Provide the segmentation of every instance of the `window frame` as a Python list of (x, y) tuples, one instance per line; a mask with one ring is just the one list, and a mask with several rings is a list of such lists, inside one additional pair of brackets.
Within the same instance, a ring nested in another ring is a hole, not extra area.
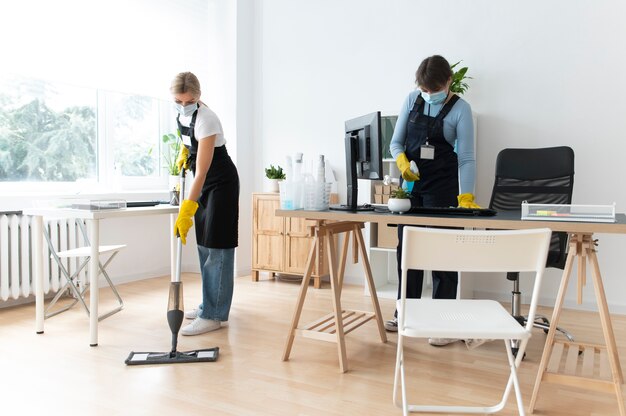
[[(9, 196), (16, 195), (33, 195), (66, 194), (70, 195), (83, 194), (98, 194), (103, 195), (117, 193), (142, 193), (167, 192), (169, 176), (165, 167), (164, 152), (168, 152), (169, 148), (163, 145), (161, 138), (164, 134), (173, 133), (177, 131), (174, 107), (164, 99), (144, 95), (152, 100), (156, 100), (158, 119), (153, 121), (158, 124), (158, 134), (153, 143), (153, 150), (156, 154), (157, 162), (157, 172), (151, 176), (126, 176), (118, 177), (115, 171), (114, 150), (114, 138), (107, 136), (107, 123), (111, 122), (107, 116), (107, 94), (140, 95), (123, 92), (115, 92), (94, 88), (96, 97), (95, 103), (96, 123), (95, 129), (96, 135), (96, 179), (80, 179), (73, 182), (51, 181), (0, 181), (0, 194)], [(26, 82), (30, 81), (43, 82), (52, 86), (58, 85), (76, 87), (65, 83), (35, 78), (18, 76), (17, 79)]]

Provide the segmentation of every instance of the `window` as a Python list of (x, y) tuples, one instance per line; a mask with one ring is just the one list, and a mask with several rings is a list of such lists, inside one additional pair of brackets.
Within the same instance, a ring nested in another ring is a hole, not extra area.
[(96, 107), (97, 97), (95, 91), (56, 85), (43, 81), (14, 78), (5, 78), (0, 81), (0, 181), (69, 182), (87, 178), (95, 178), (97, 173), (96, 144)]
[(161, 139), (162, 135), (175, 132), (175, 119), (171, 103), (146, 96), (132, 95), (71, 86), (45, 81), (20, 77), (0, 76), (0, 185), (17, 182), (65, 184), (69, 187), (78, 183), (98, 184), (107, 187), (131, 184), (132, 188), (156, 189), (165, 187), (167, 173), (163, 167), (167, 147), (163, 147)]
[(106, 93), (106, 138), (112, 143), (114, 154), (113, 161), (116, 173), (125, 176), (150, 176), (158, 174), (159, 164), (159, 151), (153, 152), (155, 145), (159, 143), (159, 120), (158, 101), (149, 97), (126, 95), (115, 93)]

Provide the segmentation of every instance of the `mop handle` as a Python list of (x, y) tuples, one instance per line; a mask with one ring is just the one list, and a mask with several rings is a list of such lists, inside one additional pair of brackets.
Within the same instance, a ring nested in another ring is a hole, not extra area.
[[(179, 234), (177, 237), (177, 245), (176, 268), (173, 282), (181, 282), (181, 275), (182, 253), (182, 240)], [(184, 167), (181, 169), (179, 181), (180, 194), (179, 195), (179, 212), (184, 198), (185, 182), (185, 177), (186, 171)]]

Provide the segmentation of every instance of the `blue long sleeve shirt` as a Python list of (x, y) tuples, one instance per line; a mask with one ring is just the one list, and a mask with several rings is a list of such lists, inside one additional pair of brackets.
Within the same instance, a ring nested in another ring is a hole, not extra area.
[[(466, 101), (461, 98), (454, 105), (451, 110), (443, 119), (443, 129), (445, 138), (455, 149), (458, 156), (460, 187), (460, 193), (474, 193), (476, 168), (474, 145), (474, 128), (471, 107)], [(400, 153), (405, 152), (406, 145), (408, 117), (420, 93), (418, 89), (409, 94), (405, 100), (399, 113), (390, 145), (390, 152), (395, 160)], [(426, 103), (424, 109), (426, 115), (436, 117), (443, 105), (430, 105)]]

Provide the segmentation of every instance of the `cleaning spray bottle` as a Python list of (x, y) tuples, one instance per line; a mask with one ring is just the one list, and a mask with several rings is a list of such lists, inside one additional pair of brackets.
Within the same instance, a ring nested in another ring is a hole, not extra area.
[[(407, 180), (403, 181), (403, 187), (407, 192), (411, 193), (413, 189), (414, 185), (414, 181), (405, 181)], [(415, 162), (416, 161), (411, 160), (410, 163), (410, 169), (414, 174), (419, 175), (419, 170)]]

